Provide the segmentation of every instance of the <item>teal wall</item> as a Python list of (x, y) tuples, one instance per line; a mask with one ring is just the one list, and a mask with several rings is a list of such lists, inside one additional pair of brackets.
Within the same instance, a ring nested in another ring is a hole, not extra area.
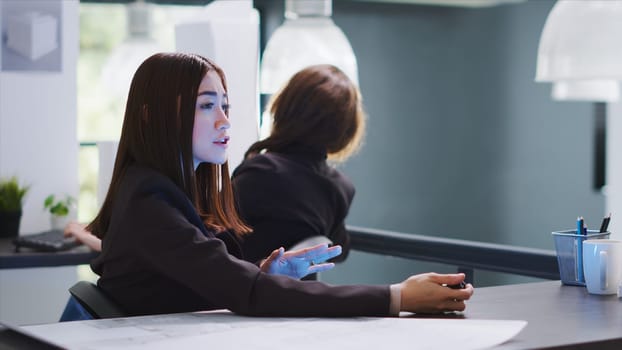
[[(413, 233), (548, 249), (554, 249), (550, 231), (571, 228), (577, 216), (582, 215), (593, 228), (604, 215), (604, 196), (593, 188), (593, 105), (589, 103), (551, 101), (551, 84), (534, 83), (536, 58), (540, 32), (554, 1), (538, 0), (485, 8), (465, 8), (333, 0), (333, 19), (349, 38), (358, 60), (360, 85), (369, 119), (366, 141), (360, 153), (339, 167), (355, 182), (357, 192), (347, 223), (351, 225)], [(320, 276), (323, 280), (335, 283), (374, 283), (397, 282), (410, 274), (431, 270), (442, 272), (455, 271), (455, 267), (356, 253), (335, 269)], [(476, 270), (475, 281), (479, 286), (519, 282), (530, 279)], [(268, 32), (282, 21), (282, 4), (278, 2), (259, 2)]]

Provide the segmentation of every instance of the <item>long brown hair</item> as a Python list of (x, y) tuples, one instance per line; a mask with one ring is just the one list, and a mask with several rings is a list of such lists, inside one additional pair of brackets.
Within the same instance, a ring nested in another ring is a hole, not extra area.
[(300, 71), (293, 76), (281, 91), (272, 97), (268, 109), (274, 118), (270, 136), (251, 145), (244, 156), (250, 157), (265, 150), (270, 151), (277, 151), (294, 143), (317, 147), (326, 150), (329, 159), (342, 161), (359, 149), (365, 130), (366, 118), (363, 110), (361, 96), (357, 87), (341, 70), (334, 66), (325, 64), (310, 66)]
[(136, 164), (151, 168), (163, 174), (176, 184), (193, 202), (208, 229), (219, 231), (228, 229), (238, 235), (250, 232), (249, 227), (244, 224), (235, 210), (227, 162), (221, 165), (202, 163), (195, 172), (193, 160), (192, 139), (197, 92), (203, 77), (210, 71), (215, 71), (221, 80), (226, 93), (227, 87), (224, 72), (212, 61), (199, 55), (178, 53), (157, 53), (146, 59), (137, 70), (132, 80), (127, 102), (122, 130), (110, 186), (104, 202), (98, 214), (87, 228), (100, 238), (104, 238), (109, 226), (113, 204), (118, 193), (121, 181), (129, 166)]

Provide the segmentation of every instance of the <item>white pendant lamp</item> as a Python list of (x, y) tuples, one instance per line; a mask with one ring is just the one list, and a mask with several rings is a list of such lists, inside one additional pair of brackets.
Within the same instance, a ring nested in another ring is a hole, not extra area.
[(558, 81), (553, 83), (552, 96), (553, 99), (559, 101), (570, 100), (581, 101), (604, 102), (614, 102), (618, 100), (620, 96), (620, 84), (617, 80), (586, 80)]
[(553, 98), (559, 100), (615, 101), (619, 98), (619, 82), (622, 78), (622, 46), (619, 41), (622, 36), (622, 0), (558, 0), (547, 17), (540, 40), (535, 81), (540, 82), (553, 82)]
[(358, 84), (358, 74), (356, 58), (349, 42), (344, 33), (336, 26), (331, 18), (332, 12), (332, 0), (285, 0), (285, 21), (271, 36), (262, 55), (260, 73), (260, 89), (263, 94), (273, 94), (296, 72), (310, 65), (317, 64), (333, 64), (345, 72), (354, 83)]
[(102, 68), (102, 83), (108, 88), (110, 92), (122, 96), (127, 96), (132, 78), (139, 65), (147, 58), (153, 54), (163, 50), (160, 44), (151, 36), (152, 18), (152, 5), (147, 3), (143, 0), (138, 0), (134, 2), (127, 4), (127, 17), (128, 35), (122, 43), (117, 47), (113, 51)]

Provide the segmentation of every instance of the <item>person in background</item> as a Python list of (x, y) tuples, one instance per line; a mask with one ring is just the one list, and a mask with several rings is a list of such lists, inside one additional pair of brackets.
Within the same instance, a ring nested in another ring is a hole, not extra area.
[(87, 229), (102, 239), (102, 251), (90, 266), (99, 275), (98, 286), (130, 315), (139, 315), (223, 309), (244, 315), (265, 316), (395, 316), (401, 311), (433, 313), (465, 310), (465, 302), (474, 292), (470, 283), (463, 289), (454, 289), (444, 286), (462, 283), (465, 274), (419, 274), (392, 285), (330, 285), (316, 281), (299, 281), (302, 276), (331, 268), (332, 264), (323, 262), (340, 254), (342, 247), (323, 245), (287, 253), (282, 247), (274, 250), (259, 266), (240, 259), (241, 251), (235, 242), (251, 231), (236, 213), (226, 160), (231, 122), (228, 117), (229, 104), (225, 74), (215, 63), (199, 55), (178, 53), (158, 53), (146, 59), (136, 71), (130, 87), (119, 147), (109, 190), (101, 210)]
[(323, 235), (343, 247), (343, 253), (336, 261), (344, 260), (349, 252), (349, 238), (344, 221), (355, 193), (355, 187), (346, 176), (331, 166), (329, 162), (343, 162), (358, 149), (364, 136), (366, 120), (359, 91), (355, 84), (337, 67), (330, 65), (314, 65), (297, 72), (282, 89), (270, 99), (268, 110), (272, 117), (271, 133), (268, 137), (251, 145), (245, 155), (245, 159), (233, 172), (232, 182), (240, 215), (253, 230), (252, 234), (245, 236), (241, 245), (245, 258), (250, 261), (256, 261), (264, 257), (277, 247), (290, 247), (309, 237)]
[(101, 251), (101, 240), (90, 232), (86, 230), (86, 224), (79, 223), (75, 221), (70, 221), (64, 229), (64, 237), (73, 237), (74, 239), (90, 248), (92, 250), (97, 251)]

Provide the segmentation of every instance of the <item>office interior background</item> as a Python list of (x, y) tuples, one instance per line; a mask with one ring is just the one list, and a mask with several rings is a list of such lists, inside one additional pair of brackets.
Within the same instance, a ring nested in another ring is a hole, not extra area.
[[(622, 109), (616, 103), (562, 102), (551, 100), (551, 84), (534, 82), (538, 45), (544, 22), (555, 0), (534, 0), (503, 2), (489, 6), (443, 6), (442, 1), (423, 4), (414, 1), (334, 0), (332, 18), (348, 37), (358, 61), (359, 83), (368, 117), (367, 139), (359, 153), (338, 167), (353, 180), (358, 191), (346, 223), (350, 225), (434, 236), (553, 250), (552, 230), (572, 229), (577, 216), (583, 216), (591, 228), (596, 228), (603, 216), (613, 207), (617, 169), (615, 142)], [(59, 72), (26, 72), (0, 71), (0, 177), (16, 175), (32, 186), (24, 207), (21, 231), (25, 234), (49, 229), (49, 220), (41, 208), (43, 198), (50, 193), (67, 193), (76, 196), (80, 193), (78, 167), (89, 157), (78, 158), (81, 143), (96, 141), (78, 138), (78, 94), (89, 85), (77, 87), (81, 6), (95, 2), (62, 1), (62, 64)], [(24, 324), (56, 322), (68, 297), (67, 288), (80, 278), (75, 267), (0, 270), (0, 318)], [(456, 267), (355, 252), (347, 260), (319, 278), (330, 283), (395, 283), (410, 275), (426, 271), (453, 272)], [(284, 3), (279, 0), (254, 0), (260, 15), (262, 45), (283, 20)], [(523, 282), (532, 278), (476, 270), (475, 287)], [(611, 226), (615, 238), (616, 216), (614, 211)], [(174, 1), (154, 1), (164, 7)], [(191, 1), (195, 6), (208, 3), (200, 0)]]

